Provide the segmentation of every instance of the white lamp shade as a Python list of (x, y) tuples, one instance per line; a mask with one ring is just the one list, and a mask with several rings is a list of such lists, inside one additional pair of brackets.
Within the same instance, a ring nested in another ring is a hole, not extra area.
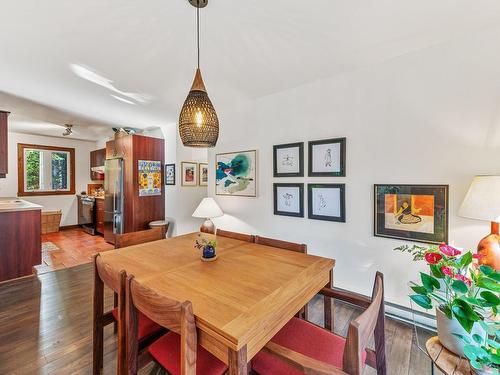
[(214, 199), (210, 197), (207, 197), (202, 200), (196, 209), (192, 216), (198, 218), (213, 218), (222, 216), (223, 212)]
[(474, 219), (500, 222), (500, 176), (475, 176), (463, 201), (459, 211), (460, 216)]

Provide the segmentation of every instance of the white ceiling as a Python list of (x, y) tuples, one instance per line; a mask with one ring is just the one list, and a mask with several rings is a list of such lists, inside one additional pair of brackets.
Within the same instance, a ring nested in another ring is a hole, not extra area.
[[(90, 0), (77, 2), (64, 0), (0, 0), (2, 19), (0, 23), (0, 91), (28, 99), (71, 115), (77, 126), (127, 126), (147, 128), (175, 122), (194, 75), (195, 63), (195, 11), (186, 0)], [(500, 21), (500, 2), (495, 0), (298, 0), (210, 0), (209, 6), (202, 10), (202, 72), (211, 98), (219, 113), (243, 101), (267, 95), (371, 64), (376, 64), (403, 54), (461, 38), (471, 33), (498, 25)], [(33, 124), (45, 120), (29, 113), (29, 106), (24, 106), (24, 112), (13, 118), (16, 127), (29, 117), (34, 120), (30, 132), (45, 131)], [(0, 109), (9, 110), (7, 101), (0, 96)], [(101, 135), (100, 130), (86, 136), (96, 138)], [(58, 116), (51, 116), (53, 122), (60, 125)]]

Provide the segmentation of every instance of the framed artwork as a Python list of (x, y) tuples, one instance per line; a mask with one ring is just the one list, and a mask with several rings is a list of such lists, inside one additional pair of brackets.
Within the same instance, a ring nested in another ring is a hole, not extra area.
[(161, 195), (162, 175), (161, 167), (162, 165), (161, 161), (138, 160), (139, 188), (139, 197), (148, 196), (152, 196)]
[(308, 144), (308, 175), (311, 177), (345, 177), (346, 175), (345, 167), (346, 151), (346, 138), (337, 138), (314, 141), (310, 141)]
[(181, 164), (182, 176), (182, 186), (197, 186), (197, 177), (198, 171), (197, 173), (198, 164), (194, 162), (182, 162)]
[(166, 164), (165, 167), (165, 185), (175, 185), (175, 164)]
[(448, 241), (448, 185), (374, 185), (375, 212), (374, 225), (374, 236), (394, 238), (410, 241), (438, 244)]
[(304, 217), (304, 184), (300, 183), (274, 183), (274, 214), (277, 215), (300, 217)]
[(345, 184), (308, 184), (308, 218), (311, 219), (340, 222), (346, 222), (345, 205)]
[(199, 170), (199, 175), (198, 180), (199, 186), (208, 186), (208, 164), (206, 163), (199, 163), (199, 167), (198, 172)]
[(217, 154), (216, 157), (216, 195), (223, 195), (256, 197), (256, 171), (257, 167), (256, 152), (254, 149), (249, 151), (245, 151)]
[(304, 177), (304, 165), (303, 156), (304, 142), (299, 143), (295, 143), (276, 145), (273, 146), (273, 165), (274, 177)]

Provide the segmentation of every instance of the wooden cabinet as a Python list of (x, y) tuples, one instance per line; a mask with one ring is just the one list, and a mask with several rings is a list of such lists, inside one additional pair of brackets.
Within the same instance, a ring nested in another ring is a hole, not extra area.
[(94, 167), (99, 167), (104, 166), (105, 161), (106, 157), (106, 149), (104, 148), (102, 149), (101, 149), (90, 152), (90, 176), (91, 180), (103, 180), (104, 178), (104, 174), (93, 172), (92, 169)]
[(103, 234), (104, 234), (104, 199), (101, 199), (97, 198), (95, 207), (96, 211), (96, 232)]
[(0, 178), (5, 178), (8, 171), (8, 116), (11, 112), (0, 111)]
[(0, 212), (0, 270), (0, 282), (33, 274), (33, 266), (41, 264), (41, 209), (36, 210), (5, 212)]

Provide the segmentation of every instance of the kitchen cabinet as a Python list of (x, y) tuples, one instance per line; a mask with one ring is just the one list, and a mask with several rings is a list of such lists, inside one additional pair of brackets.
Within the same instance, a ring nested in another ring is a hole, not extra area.
[(104, 234), (104, 199), (96, 198), (96, 203), (95, 207), (96, 211), (96, 232), (101, 233), (99, 234)]
[(35, 265), (41, 264), (41, 206), (14, 198), (0, 198), (0, 239), (0, 282), (17, 278), (29, 276), (33, 275)]
[(97, 172), (93, 172), (92, 169), (94, 167), (100, 167), (104, 166), (106, 157), (106, 149), (104, 148), (102, 149), (101, 149), (90, 152), (90, 176), (91, 180), (103, 180), (105, 175)]
[(8, 172), (8, 116), (11, 112), (0, 111), (0, 178), (5, 178)]

